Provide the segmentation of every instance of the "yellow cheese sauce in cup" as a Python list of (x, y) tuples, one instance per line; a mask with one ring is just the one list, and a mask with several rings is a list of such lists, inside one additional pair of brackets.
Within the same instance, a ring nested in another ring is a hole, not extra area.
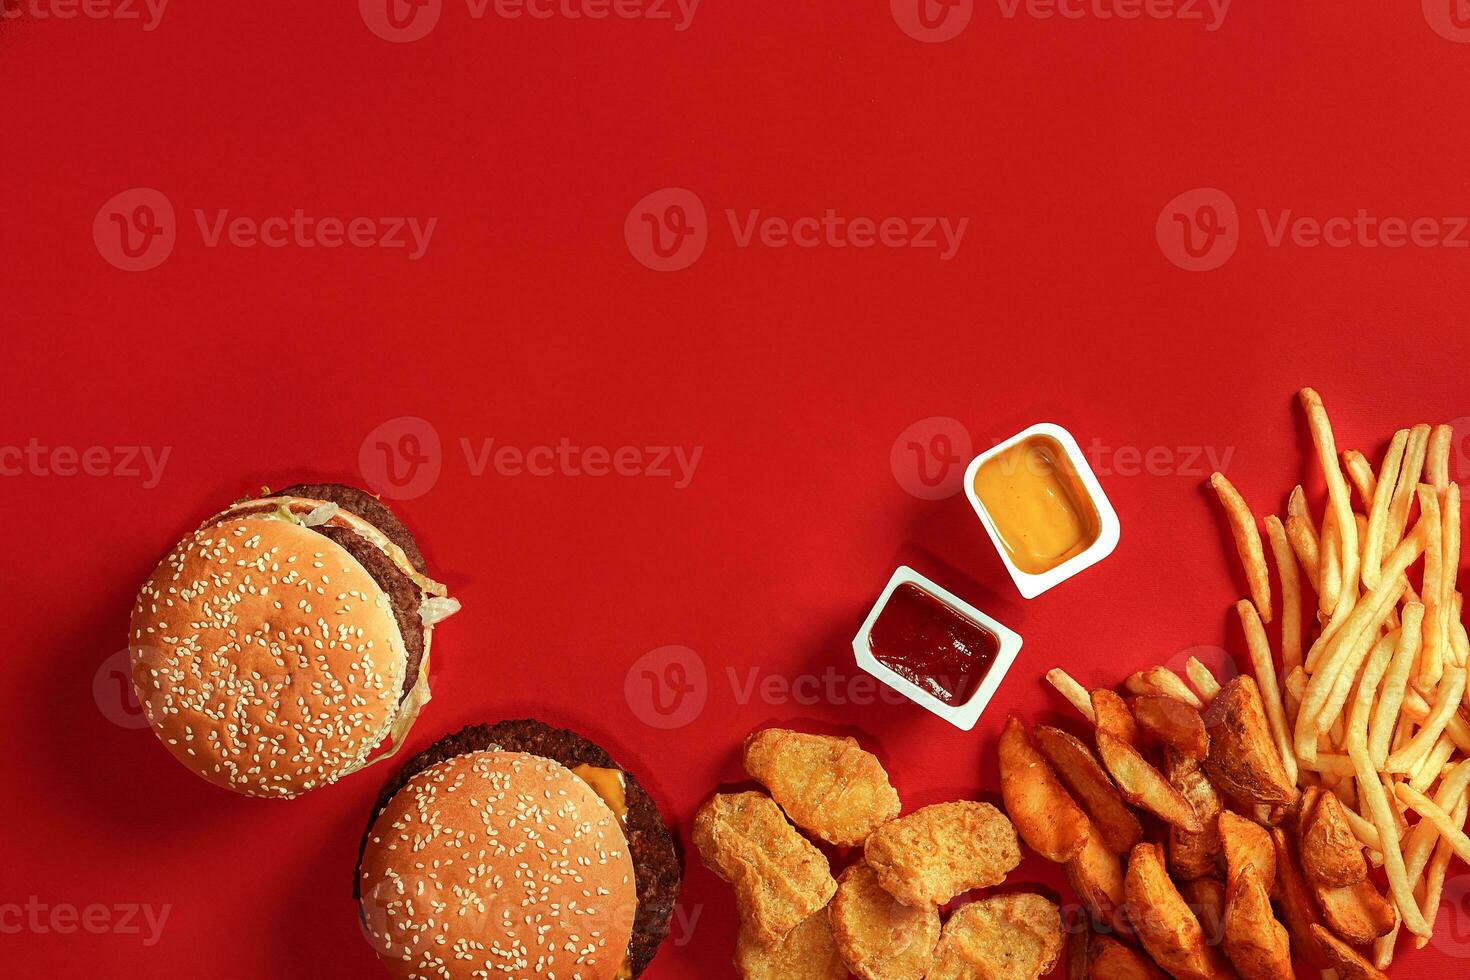
[(990, 517), (1015, 567), (1030, 574), (1040, 574), (1085, 551), (1097, 538), (1100, 530), (1097, 512), (1060, 444), (1051, 436), (1037, 435), (1023, 440), (984, 462), (974, 476), (973, 491)]

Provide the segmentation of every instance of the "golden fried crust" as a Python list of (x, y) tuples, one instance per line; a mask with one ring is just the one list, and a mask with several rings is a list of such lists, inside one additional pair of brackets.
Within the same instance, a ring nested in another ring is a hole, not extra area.
[(764, 945), (743, 926), (738, 937), (734, 963), (743, 980), (846, 980), (848, 971), (835, 945), (826, 909), (813, 914), (789, 934), (781, 944), (773, 947)]
[(1022, 856), (1016, 831), (1005, 814), (990, 804), (975, 802), (955, 802), (928, 806), (882, 827), (869, 837), (865, 846), (865, 859), (884, 889), (904, 904), (919, 907), (944, 904), (970, 889), (997, 885), (1020, 863)]
[(1030, 892), (996, 896), (968, 905), (956, 912), (945, 926), (936, 963), (927, 976), (929, 980), (1034, 980), (1050, 972), (1062, 953), (1064, 941), (1060, 911), (1053, 902)]
[(861, 845), (873, 830), (898, 816), (900, 809), (899, 797), (877, 757), (861, 748), (855, 739), (805, 734), (781, 729), (769, 729), (753, 734), (745, 744), (744, 762), (747, 772), (766, 787), (795, 824), (832, 844), (845, 847)]
[(1158, 964), (1179, 980), (1212, 980), (1229, 975), (1229, 970), (1218, 950), (1208, 944), (1199, 922), (1168, 876), (1160, 850), (1155, 844), (1141, 843), (1135, 847), (1130, 857), (1125, 883), (1129, 917), (1143, 946)]
[(827, 905), (837, 888), (825, 856), (797, 832), (774, 802), (759, 792), (716, 795), (704, 804), (694, 819), (692, 838), (706, 866), (734, 887), (741, 918), (753, 938), (767, 945), (778, 945), (804, 920)]
[(849, 970), (863, 980), (920, 980), (930, 969), (941, 934), (941, 921), (936, 907), (914, 908), (900, 903), (882, 888), (873, 869), (862, 861), (846, 869), (840, 879), (837, 893), (828, 911), (834, 939), (842, 958)]

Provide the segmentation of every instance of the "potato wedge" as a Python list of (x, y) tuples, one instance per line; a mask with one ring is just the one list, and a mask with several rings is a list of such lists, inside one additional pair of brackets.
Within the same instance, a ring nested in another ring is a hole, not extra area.
[(1132, 931), (1123, 908), (1126, 902), (1123, 862), (1120, 857), (1106, 846), (1094, 828), (1081, 852), (1064, 866), (1066, 877), (1076, 895), (1096, 923), (1110, 928), (1116, 933), (1131, 935)]
[(1092, 702), (1098, 731), (1106, 731), (1135, 748), (1141, 744), (1140, 734), (1137, 723), (1125, 700), (1114, 691), (1107, 689), (1099, 689), (1092, 692)]
[(1324, 792), (1309, 814), (1304, 814), (1300, 837), (1300, 851), (1302, 866), (1308, 880), (1312, 885), (1327, 888), (1347, 886), (1363, 881), (1369, 870), (1361, 844), (1349, 825), (1341, 801), (1334, 793)]
[(1209, 753), (1204, 766), (1216, 788), (1237, 801), (1248, 804), (1290, 805), (1298, 799), (1297, 787), (1288, 777), (1269, 727), (1261, 694), (1254, 678), (1242, 674), (1230, 681), (1205, 711), (1203, 720), (1210, 739)]
[(1067, 950), (1066, 955), (1066, 980), (1089, 980), (1089, 964), (1091, 945), (1094, 934), (1084, 915), (1074, 909), (1066, 913)]
[(1299, 865), (1294, 846), (1286, 830), (1278, 827), (1271, 830), (1270, 834), (1276, 853), (1276, 887), (1273, 894), (1283, 922), (1287, 928), (1298, 954), (1319, 970), (1328, 968), (1330, 964), (1318, 941), (1312, 932), (1312, 927), (1321, 925), (1322, 920), (1315, 899)]
[(1312, 930), (1332, 968), (1337, 971), (1338, 980), (1388, 980), (1387, 974), (1379, 970), (1353, 949), (1320, 925), (1313, 925)]
[(1201, 833), (1205, 828), (1193, 808), (1173, 786), (1130, 745), (1099, 728), (1097, 735), (1099, 754), (1127, 802), (1149, 811), (1172, 825), (1193, 833)]
[(1186, 758), (1170, 752), (1164, 773), (1171, 784), (1193, 808), (1203, 827), (1201, 833), (1192, 833), (1171, 824), (1169, 831), (1168, 863), (1172, 874), (1184, 882), (1215, 874), (1222, 846), (1218, 826), (1218, 819), (1223, 809), (1222, 801), (1203, 771)]
[(1226, 888), (1222, 882), (1214, 878), (1199, 878), (1179, 885), (1180, 891), (1194, 912), (1204, 932), (1206, 944), (1217, 947), (1223, 942), (1226, 901)]
[(1090, 939), (1088, 954), (1088, 977), (1092, 980), (1168, 980), (1168, 975), (1162, 971), (1146, 956), (1132, 948), (1105, 935), (1092, 935)]
[(1227, 956), (1244, 980), (1290, 980), (1294, 977), (1288, 931), (1275, 919), (1262, 870), (1253, 864), (1247, 864), (1237, 870), (1233, 869), (1227, 892), (1224, 944)]
[(1013, 715), (1008, 720), (999, 744), (999, 759), (1002, 793), (1006, 809), (1020, 836), (1035, 851), (1053, 862), (1064, 863), (1076, 857), (1086, 844), (1090, 824), (1086, 815), (1068, 793), (1047, 761), (1035, 748), (1019, 718)]
[(1200, 923), (1167, 874), (1162, 855), (1156, 844), (1140, 843), (1131, 853), (1125, 880), (1130, 920), (1144, 948), (1163, 969), (1180, 980), (1213, 980), (1230, 976), (1229, 968), (1217, 948), (1207, 945)]
[(1314, 892), (1326, 922), (1335, 934), (1354, 945), (1364, 945), (1390, 932), (1399, 922), (1396, 908), (1376, 888), (1368, 879), (1353, 885), (1334, 888), (1315, 887)]
[(1202, 718), (1196, 709), (1172, 697), (1164, 695), (1142, 695), (1133, 699), (1131, 706), (1133, 714), (1142, 732), (1157, 739), (1169, 748), (1191, 759), (1202, 761), (1208, 756), (1209, 740)]
[(1227, 884), (1248, 866), (1256, 867), (1268, 891), (1274, 887), (1276, 875), (1276, 852), (1268, 831), (1252, 821), (1227, 810), (1219, 816), (1219, 828), (1227, 865)]
[(1137, 817), (1127, 805), (1091, 749), (1078, 738), (1062, 730), (1047, 726), (1037, 726), (1033, 731), (1037, 746), (1050, 762), (1058, 775), (1091, 820), (1095, 831), (1110, 850), (1119, 855), (1126, 855), (1142, 838), (1142, 827)]

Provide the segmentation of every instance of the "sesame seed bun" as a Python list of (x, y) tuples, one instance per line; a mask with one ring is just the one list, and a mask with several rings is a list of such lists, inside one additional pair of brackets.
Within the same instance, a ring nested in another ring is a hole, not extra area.
[(309, 526), (264, 515), (226, 518), (203, 527), (176, 546), (141, 589), (130, 627), (133, 681), (147, 719), (162, 742), (181, 763), (211, 783), (248, 795), (289, 798), (333, 781), (361, 767), (401, 720), (400, 702), (408, 657), (390, 598), (351, 552)]
[(360, 868), (363, 922), (389, 973), (401, 980), (467, 980), (489, 976), (563, 978), (567, 980), (613, 980), (623, 971), (637, 906), (633, 863), (616, 815), (585, 781), (555, 761), (528, 752), (477, 751), (451, 757), (417, 773), (382, 807), (369, 833)]

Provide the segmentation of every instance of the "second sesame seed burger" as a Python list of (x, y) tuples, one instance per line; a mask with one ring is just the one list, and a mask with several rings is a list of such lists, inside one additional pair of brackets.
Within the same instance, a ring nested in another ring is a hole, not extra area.
[(365, 833), (355, 882), (364, 928), (391, 975), (402, 980), (470, 980), (483, 977), (627, 980), (641, 976), (667, 936), (681, 881), (679, 860), (670, 834), (647, 790), (602, 749), (578, 734), (529, 719), (471, 727), (444, 739), (410, 761), (382, 793)]
[(459, 608), (443, 586), (428, 577), (422, 553), (403, 524), (375, 497), (347, 485), (301, 485), (239, 502), (209, 520), (175, 547), (143, 586), (133, 609), (129, 638), (134, 687), (150, 726), (178, 761), (211, 783), (251, 796), (289, 798), (330, 783), (396, 752), (429, 696), (429, 648), (433, 625)]

